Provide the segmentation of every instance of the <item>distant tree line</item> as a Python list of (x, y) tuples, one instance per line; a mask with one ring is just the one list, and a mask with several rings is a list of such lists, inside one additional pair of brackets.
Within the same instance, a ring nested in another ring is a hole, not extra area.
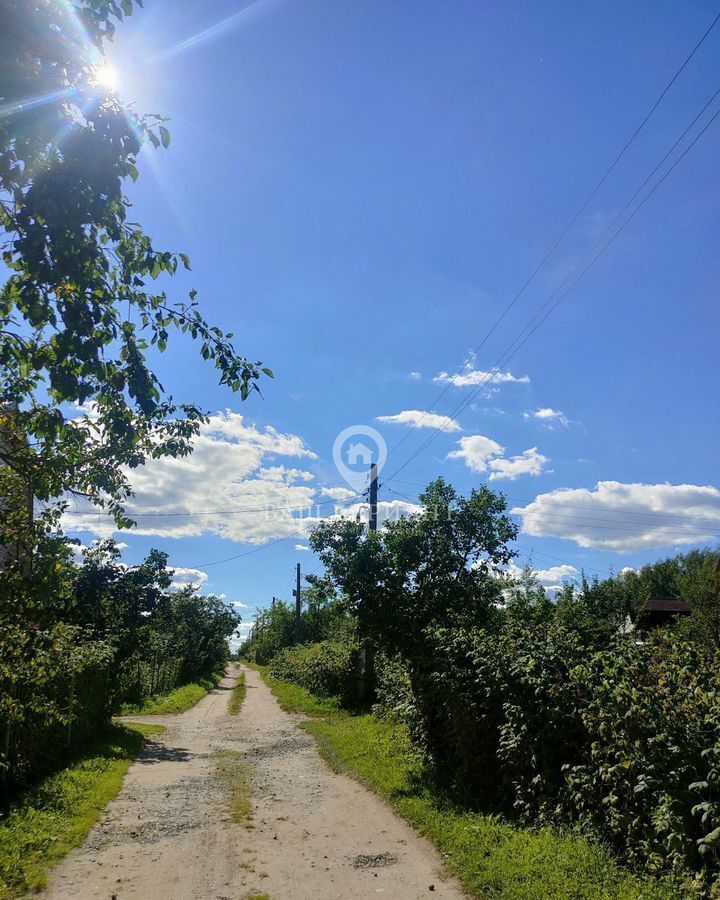
[(193, 586), (174, 587), (166, 555), (153, 550), (139, 566), (123, 565), (116, 543), (108, 540), (86, 551), (80, 564), (75, 560), (71, 543), (49, 536), (44, 543), (42, 557), (42, 589), (38, 591), (36, 578), (20, 563), (7, 566), (0, 581), (0, 595), (4, 612), (0, 634), (0, 785), (7, 793), (56, 766), (101, 736), (112, 715), (126, 704), (141, 704), (149, 697), (222, 672), (228, 657), (228, 642), (240, 619), (220, 598), (200, 595)]

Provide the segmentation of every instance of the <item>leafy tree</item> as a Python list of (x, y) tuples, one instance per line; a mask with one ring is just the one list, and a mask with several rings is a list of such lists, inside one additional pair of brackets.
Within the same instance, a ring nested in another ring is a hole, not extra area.
[(330, 578), (357, 617), (361, 636), (391, 654), (399, 653), (409, 661), (418, 662), (427, 650), (427, 631), (433, 627), (452, 627), (485, 624), (494, 615), (501, 600), (502, 585), (493, 573), (515, 555), (506, 545), (516, 536), (517, 528), (505, 512), (505, 499), (485, 486), (473, 491), (466, 500), (440, 477), (420, 496), (423, 512), (386, 525), (381, 531), (366, 535), (360, 524), (344, 520), (319, 524), (310, 537), (311, 546), (321, 557)]
[[(2, 259), (9, 276), (0, 290), (0, 405), (15, 410), (17, 432), (30, 439), (2, 452), (6, 463), (21, 474), (37, 498), (45, 500), (77, 490), (110, 511), (120, 524), (128, 524), (121, 507), (131, 488), (122, 467), (135, 467), (154, 457), (186, 455), (205, 413), (194, 403), (177, 402), (167, 394), (149, 364), (148, 350), (164, 351), (173, 332), (184, 332), (199, 342), (200, 355), (218, 369), (219, 381), (246, 398), (267, 370), (237, 354), (229, 335), (204, 320), (192, 290), (187, 300), (173, 301), (159, 285), (159, 278), (191, 264), (185, 254), (160, 250), (130, 217), (126, 186), (138, 177), (137, 160), (143, 141), (167, 148), (171, 137), (159, 115), (138, 115), (99, 85), (96, 75), (106, 41), (113, 37), (116, 26), (141, 0), (78, 0), (56, 4), (34, 0), (1, 0), (0, 5), (0, 222)], [(68, 418), (69, 404), (82, 405), (80, 417)]]
[(504, 590), (505, 597), (504, 606), (505, 614), (508, 619), (529, 624), (534, 622), (543, 623), (551, 621), (554, 615), (555, 607), (544, 589), (531, 565), (527, 564), (521, 571), (519, 577), (510, 580), (509, 584)]
[(720, 555), (707, 549), (692, 551), (683, 558), (682, 570), (678, 575), (676, 583), (680, 596), (690, 604), (692, 613), (688, 621), (680, 623), (682, 628), (692, 639), (716, 648), (720, 648)]

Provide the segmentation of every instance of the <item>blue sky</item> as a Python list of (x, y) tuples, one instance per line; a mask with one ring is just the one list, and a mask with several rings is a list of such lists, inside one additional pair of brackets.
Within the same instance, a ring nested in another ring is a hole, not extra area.
[[(171, 294), (195, 286), (207, 316), (235, 334), (239, 350), (273, 368), (276, 378), (245, 404), (221, 388), (188, 342), (179, 339), (157, 365), (171, 393), (218, 413), (191, 462), (138, 474), (139, 534), (123, 534), (127, 560), (136, 561), (153, 545), (167, 551), (175, 566), (203, 569), (206, 587), (252, 608), (289, 593), (295, 562), (314, 572), (320, 564), (291, 533), (290, 512), (275, 522), (253, 511), (266, 504), (293, 507), (320, 499), (324, 516), (334, 510), (321, 485), (339, 486), (331, 451), (337, 433), (354, 423), (377, 427), (391, 447), (408, 432), (408, 424), (377, 420), (415, 411), (447, 415), (473, 388), (452, 383), (431, 410), (442, 388), (441, 373), (455, 374), (557, 238), (717, 14), (710, 2), (504, 4), (311, 0), (173, 2), (150, 0), (120, 29), (110, 56), (124, 98), (171, 117), (172, 144), (168, 152), (145, 152), (133, 200), (137, 217), (160, 246), (189, 253), (193, 271), (167, 284)], [(383, 474), (391, 477), (434, 432), (435, 439), (380, 489), (382, 501), (410, 504), (422, 484), (441, 474), (463, 491), (486, 481), (506, 493), (523, 529), (517, 544), (552, 583), (584, 567), (592, 575), (634, 566), (699, 542), (714, 543), (720, 524), (717, 344), (720, 339), (718, 226), (720, 121), (715, 122), (586, 276), (501, 371), (506, 373), (455, 417), (458, 425), (435, 434), (427, 416), (391, 455)], [(720, 25), (687, 66), (634, 143), (533, 281), (463, 373), (466, 382), (489, 370), (596, 240), (720, 84)], [(98, 521), (74, 516), (75, 529)]]

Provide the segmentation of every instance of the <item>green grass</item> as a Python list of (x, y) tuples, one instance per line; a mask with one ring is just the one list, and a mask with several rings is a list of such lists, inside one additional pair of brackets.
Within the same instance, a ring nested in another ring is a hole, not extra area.
[(230, 715), (238, 715), (246, 696), (247, 690), (245, 676), (241, 674), (238, 679), (231, 693), (228, 706), (228, 711)]
[(216, 758), (215, 776), (222, 786), (228, 797), (228, 805), (233, 821), (249, 829), (253, 827), (252, 823), (253, 813), (251, 794), (250, 767), (244, 760), (241, 752), (225, 750), (217, 753)]
[(125, 704), (120, 711), (120, 715), (149, 715), (180, 714), (192, 708), (210, 692), (216, 688), (221, 676), (214, 676), (210, 678), (202, 679), (197, 682), (184, 685), (168, 693), (149, 698), (141, 705)]
[(263, 675), (285, 711), (305, 713), (309, 718), (303, 725), (316, 739), (322, 756), (335, 771), (348, 773), (382, 796), (404, 818), (437, 846), (450, 872), (457, 876), (470, 896), (511, 900), (667, 900), (681, 896), (678, 889), (654, 879), (637, 877), (621, 866), (603, 847), (575, 833), (563, 833), (547, 828), (522, 828), (497, 817), (461, 810), (447, 801), (424, 780), (421, 759), (411, 745), (406, 730), (400, 725), (384, 722), (371, 715), (355, 715), (341, 709), (335, 701), (316, 698), (300, 687)]
[(147, 736), (165, 731), (160, 725), (113, 726), (104, 740), (68, 767), (48, 777), (20, 797), (12, 807), (0, 812), (0, 900), (19, 896), (29, 891), (37, 891), (46, 884), (48, 871), (73, 848), (81, 844), (107, 805), (118, 793), (130, 764), (140, 751)]

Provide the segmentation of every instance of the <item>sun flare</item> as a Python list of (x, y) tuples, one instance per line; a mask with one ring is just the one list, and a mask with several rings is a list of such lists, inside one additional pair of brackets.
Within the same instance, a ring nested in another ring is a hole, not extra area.
[(108, 62), (104, 62), (95, 69), (94, 76), (94, 81), (101, 87), (111, 91), (117, 91), (119, 86), (119, 74), (116, 68)]

